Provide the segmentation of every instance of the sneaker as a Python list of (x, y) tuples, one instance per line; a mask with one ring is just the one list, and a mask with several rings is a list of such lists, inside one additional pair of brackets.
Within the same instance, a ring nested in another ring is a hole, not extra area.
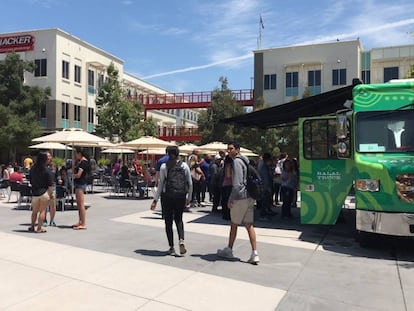
[(55, 224), (54, 220), (52, 220), (49, 225), (49, 226), (56, 227), (56, 222)]
[(260, 261), (259, 256), (256, 254), (252, 253), (252, 254), (248, 260), (247, 262), (253, 264), (253, 265), (257, 265)]
[(225, 248), (217, 250), (217, 255), (220, 257), (229, 259), (233, 259), (235, 258), (233, 254), (232, 249), (228, 247), (225, 247)]
[(174, 247), (170, 247), (170, 249), (168, 251), (168, 255), (175, 256), (176, 255), (175, 248)]
[(186, 248), (185, 247), (184, 242), (180, 242), (179, 249), (180, 247), (180, 254), (183, 255), (187, 252)]
[(44, 221), (43, 221), (42, 225), (43, 227), (47, 227), (48, 226), (48, 222), (46, 220)]

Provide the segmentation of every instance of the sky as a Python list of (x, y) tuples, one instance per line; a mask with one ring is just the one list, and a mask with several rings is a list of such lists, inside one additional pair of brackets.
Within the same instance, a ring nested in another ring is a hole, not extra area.
[(414, 44), (414, 6), (412, 0), (303, 0), (291, 1), (269, 0), (151, 0), (16, 0), (10, 1), (2, 0), (0, 33), (37, 29), (59, 28), (124, 60), (124, 70), (171, 92), (187, 92), (210, 91), (220, 86), (219, 77), (227, 77), (229, 89), (248, 89), (252, 86), (253, 68), (253, 51), (258, 48), (259, 29), (262, 33), (261, 48), (269, 48), (344, 40), (360, 39), (364, 49), (409, 44)]

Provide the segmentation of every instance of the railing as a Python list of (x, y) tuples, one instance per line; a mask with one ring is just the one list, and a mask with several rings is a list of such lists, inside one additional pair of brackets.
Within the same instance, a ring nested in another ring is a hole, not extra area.
[(164, 127), (160, 127), (158, 128), (159, 136), (161, 139), (173, 141), (194, 141), (201, 140), (201, 135), (198, 128), (196, 127), (174, 126), (166, 127), (168, 126)]
[[(179, 93), (157, 94), (146, 94), (134, 95), (128, 96), (128, 98), (142, 102), (146, 109), (166, 109), (171, 108), (175, 109), (186, 108), (198, 108), (196, 107), (204, 108), (210, 105), (212, 100), (213, 92), (192, 92), (190, 93)], [(233, 98), (238, 102), (244, 105), (253, 105), (253, 90), (239, 90), (237, 91), (232, 91)]]

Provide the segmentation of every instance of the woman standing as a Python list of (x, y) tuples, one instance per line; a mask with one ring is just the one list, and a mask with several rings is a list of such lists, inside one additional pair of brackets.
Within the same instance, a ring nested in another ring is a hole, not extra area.
[(184, 244), (184, 229), (182, 217), (184, 209), (190, 202), (192, 195), (192, 180), (190, 170), (188, 165), (178, 159), (179, 153), (178, 147), (174, 146), (167, 147), (167, 152), (169, 159), (166, 163), (162, 164), (160, 170), (160, 179), (157, 192), (151, 205), (151, 210), (155, 210), (159, 196), (162, 196), (165, 224), (165, 228), (169, 245), (169, 249), (168, 254), (175, 255), (173, 232), (173, 221), (175, 221), (178, 233), (179, 239), (180, 254), (184, 255), (187, 251)]
[(291, 209), (292, 202), (294, 197), (294, 192), (296, 191), (297, 183), (297, 178), (296, 174), (294, 170), (294, 165), (292, 159), (288, 158), (283, 162), (283, 169), (281, 177), (282, 184), (281, 185), (281, 193), (283, 194), (282, 217), (283, 218), (287, 217), (292, 218)]
[[(32, 187), (32, 206), (31, 225), (28, 230), (32, 232), (41, 233), (47, 232), (42, 228), (42, 224), (45, 218), (47, 205), (48, 205), (51, 198), (53, 198), (53, 182), (52, 177), (47, 167), (48, 157), (47, 153), (41, 152), (38, 156), (35, 165), (32, 167), (30, 175), (30, 180)], [(35, 231), (35, 224), (37, 218), (37, 228)]]
[(87, 229), (86, 224), (86, 211), (84, 199), (87, 185), (87, 178), (90, 171), (89, 156), (80, 148), (76, 148), (76, 165), (73, 176), (74, 180), (74, 184), (76, 200), (79, 213), (79, 222), (71, 227), (76, 230), (82, 230)]

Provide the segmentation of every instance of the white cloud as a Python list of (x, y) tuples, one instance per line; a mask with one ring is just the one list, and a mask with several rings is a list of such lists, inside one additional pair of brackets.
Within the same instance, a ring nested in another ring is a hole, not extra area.
[(237, 63), (244, 60), (251, 58), (252, 58), (252, 54), (250, 53), (248, 54), (239, 56), (226, 59), (222, 59), (221, 61), (218, 61), (202, 65), (194, 66), (168, 71), (150, 75), (141, 78), (144, 79), (148, 79), (170, 75), (198, 70), (206, 69), (209, 68), (225, 64)]

